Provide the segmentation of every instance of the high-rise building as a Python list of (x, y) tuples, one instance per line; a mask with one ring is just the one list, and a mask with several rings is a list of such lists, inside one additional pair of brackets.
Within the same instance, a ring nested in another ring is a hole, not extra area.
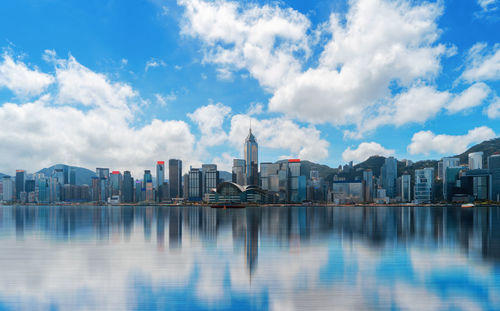
[(249, 133), (245, 141), (244, 149), (244, 153), (246, 168), (246, 185), (259, 185), (258, 174), (258, 145), (254, 135), (253, 135), (250, 127)]
[(8, 202), (14, 201), (13, 200), (13, 184), (10, 176), (3, 176), (2, 180), (3, 190), (2, 188), (3, 196), (3, 201)]
[(35, 180), (26, 180), (25, 183), (25, 191), (26, 193), (35, 192)]
[(478, 169), (482, 169), (483, 167), (483, 152), (475, 152), (473, 153), (469, 153), (468, 157), (469, 169), (471, 170)]
[(36, 183), (36, 191), (38, 191), (37, 198), (37, 202), (40, 203), (49, 203), (49, 187), (47, 178), (44, 177), (44, 176), (40, 176), (35, 179)]
[(488, 157), (488, 168), (491, 175), (491, 199), (495, 201), (500, 201), (500, 154), (495, 154)]
[(163, 189), (165, 180), (165, 162), (163, 161), (157, 161), (156, 170), (156, 178), (157, 200), (158, 202), (162, 202), (166, 197), (165, 192), (168, 192)]
[(291, 202), (299, 203), (306, 200), (306, 177), (301, 175), (301, 163), (300, 159), (288, 159), (289, 179), (288, 183), (289, 187), (288, 192), (289, 190), (289, 196), (288, 201)]
[(25, 191), (25, 187), (26, 173), (24, 170), (16, 170), (15, 184), (16, 194), (16, 200), (20, 201), (20, 194)]
[(91, 179), (91, 200), (95, 202), (99, 201), (100, 195), (100, 180), (98, 176), (93, 176)]
[(372, 202), (373, 200), (374, 189), (373, 184), (373, 172), (371, 169), (363, 170), (364, 195), (364, 201), (367, 202)]
[(173, 198), (182, 198), (182, 165), (182, 161), (177, 159), (170, 159), (169, 162), (169, 179), (170, 197)]
[(72, 185), (76, 185), (76, 172), (74, 168), (70, 168), (69, 175), (69, 183)]
[(145, 201), (151, 202), (154, 201), (153, 179), (152, 176), (152, 175), (150, 170), (145, 170), (144, 172), (143, 185), (145, 189)]
[(245, 180), (246, 176), (245, 169), (245, 160), (241, 159), (233, 159), (232, 176), (232, 182), (236, 183), (240, 185), (245, 185)]
[(120, 171), (112, 171), (111, 175), (110, 176), (110, 182), (111, 196), (121, 195), (122, 176)]
[(201, 201), (202, 199), (202, 173), (201, 169), (195, 168), (190, 168), (188, 182), (189, 182), (188, 191), (189, 191), (188, 198), (191, 201)]
[(96, 168), (96, 174), (99, 179), (99, 189), (100, 187), (99, 194), (99, 201), (106, 202), (109, 197), (110, 197), (109, 184), (109, 180), (110, 176), (109, 175), (109, 168)]
[(219, 182), (219, 173), (217, 170), (217, 165), (215, 164), (202, 164), (202, 194), (210, 193), (211, 189), (212, 189), (216, 188)]
[(381, 173), (382, 185), (385, 190), (386, 188), (386, 193), (389, 198), (394, 198), (396, 194), (396, 190), (397, 168), (397, 160), (393, 157), (389, 157), (385, 159), (385, 162), (381, 169)]
[(437, 179), (439, 180), (443, 180), (444, 175), (443, 168), (443, 162), (442, 160), (438, 162), (438, 166)]
[(425, 168), (423, 169), (419, 169), (415, 170), (415, 178), (414, 195), (414, 199), (416, 203), (428, 203), (432, 202), (433, 198), (434, 168)]
[(189, 194), (189, 173), (187, 173), (183, 175), (183, 198), (186, 200), (188, 200)]
[(445, 200), (447, 200), (448, 194), (448, 189), (447, 184), (450, 184), (451, 181), (447, 179), (446, 172), (447, 172), (447, 168), (456, 168), (460, 167), (460, 160), (461, 159), (457, 158), (444, 157), (441, 161), (443, 162), (442, 166), (443, 170), (442, 174), (443, 186), (443, 196)]
[(123, 178), (123, 183), (122, 190), (123, 188), (122, 198), (122, 202), (126, 203), (130, 203), (133, 202), (134, 190), (134, 181), (131, 175), (130, 171), (124, 171)]
[(401, 201), (404, 202), (410, 202), (411, 200), (411, 175), (410, 175), (407, 173), (406, 173), (401, 176)]
[(143, 201), (142, 194), (142, 182), (140, 180), (136, 180), (135, 185), (135, 192), (134, 201), (137, 202), (141, 202)]

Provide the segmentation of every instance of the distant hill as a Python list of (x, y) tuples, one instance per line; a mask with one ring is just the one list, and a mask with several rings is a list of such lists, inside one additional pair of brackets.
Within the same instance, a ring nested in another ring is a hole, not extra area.
[(0, 173), (0, 178), (4, 178), (2, 177), (6, 175), (7, 174)]
[(488, 140), (481, 143), (473, 146), (463, 153), (455, 156), (459, 158), (461, 164), (467, 164), (468, 162), (468, 155), (469, 153), (478, 152), (483, 152), (483, 167), (486, 167), (487, 159), (488, 157), (497, 152), (500, 152), (500, 138), (496, 138), (494, 139)]
[[(76, 184), (79, 185), (88, 184), (86, 185), (91, 185), (91, 179), (94, 175), (95, 177), (95, 172), (85, 168), (79, 167), (69, 166), (67, 167), (72, 168), (75, 170), (76, 176)], [(65, 164), (57, 164), (48, 168), (44, 168), (38, 171), (37, 173), (42, 173), (46, 175), (47, 176), (51, 176), (54, 169), (59, 168), (63, 168)]]
[(225, 181), (231, 181), (232, 179), (232, 174), (231, 172), (223, 171), (219, 171), (219, 178), (224, 180)]

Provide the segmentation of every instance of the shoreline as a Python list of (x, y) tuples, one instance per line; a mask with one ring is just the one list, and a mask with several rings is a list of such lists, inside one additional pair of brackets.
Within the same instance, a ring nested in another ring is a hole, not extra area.
[[(51, 203), (47, 204), (37, 203), (0, 203), (0, 207), (7, 206), (62, 206), (60, 207), (69, 206), (82, 207), (86, 206), (93, 207), (162, 207), (193, 207), (193, 206), (210, 208), (214, 205), (225, 205), (222, 203), (185, 203), (181, 204), (165, 203), (149, 203), (145, 202), (141, 203), (127, 203), (113, 204), (90, 202), (80, 203)], [(456, 208), (462, 207), (462, 203), (435, 203), (425, 204), (403, 203), (375, 204), (376, 203), (362, 204), (349, 204), (315, 203), (313, 204), (241, 204), (240, 208), (253, 207), (442, 207), (444, 208), (449, 207)], [(496, 207), (500, 206), (500, 202), (490, 202), (486, 203), (475, 203), (474, 207)], [(227, 205), (231, 205), (229, 202)]]

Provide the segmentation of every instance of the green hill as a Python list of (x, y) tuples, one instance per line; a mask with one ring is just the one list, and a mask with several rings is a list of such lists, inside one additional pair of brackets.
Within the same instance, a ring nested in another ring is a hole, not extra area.
[(500, 152), (500, 138), (495, 138), (481, 143), (473, 146), (463, 153), (455, 156), (459, 158), (461, 164), (468, 164), (468, 154), (475, 152), (483, 152), (483, 166), (486, 167), (487, 158), (495, 153)]

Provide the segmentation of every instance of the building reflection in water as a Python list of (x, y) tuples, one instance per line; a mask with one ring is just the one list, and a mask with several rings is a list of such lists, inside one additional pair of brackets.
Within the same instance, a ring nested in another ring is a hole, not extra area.
[[(332, 234), (344, 240), (356, 240), (361, 241), (374, 248), (379, 248), (412, 243), (413, 244), (458, 248), (467, 254), (496, 262), (500, 261), (500, 207), (466, 209), (452, 208), (414, 207), (291, 207), (251, 208), (232, 210), (219, 210), (202, 207), (49, 207), (16, 206), (18, 207), (3, 207), (0, 219), (0, 234), (4, 236), (12, 235), (19, 239), (24, 239), (27, 234), (36, 234), (64, 241), (83, 239), (110, 240), (112, 235), (121, 235), (125, 240), (129, 240), (136, 230), (138, 225), (142, 223), (145, 241), (150, 241), (152, 232), (156, 228), (156, 241), (158, 249), (162, 252), (167, 242), (170, 249), (182, 248), (183, 229), (189, 239), (198, 240), (204, 245), (216, 245), (220, 230), (230, 231), (234, 252), (243, 254), (249, 275), (254, 274), (257, 269), (260, 243), (263, 238), (274, 247), (285, 248), (295, 252), (300, 252), (300, 245), (313, 240), (327, 240)], [(165, 230), (168, 230), (168, 241), (165, 241)]]

